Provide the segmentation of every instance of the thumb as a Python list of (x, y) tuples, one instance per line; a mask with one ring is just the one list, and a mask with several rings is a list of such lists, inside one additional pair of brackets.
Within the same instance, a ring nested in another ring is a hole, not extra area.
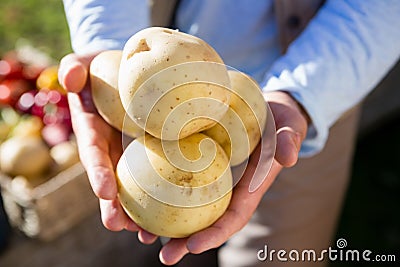
[(291, 167), (296, 164), (298, 158), (298, 154), (300, 150), (302, 139), (300, 133), (292, 128), (285, 126), (278, 129), (277, 132), (277, 142), (276, 159), (282, 166), (287, 167)]
[(88, 73), (91, 60), (92, 61), (96, 54), (86, 55), (82, 56), (74, 54), (69, 54), (61, 59), (58, 74), (60, 84), (69, 92), (74, 92), (76, 93), (81, 91), (84, 87), (88, 77)]
[(303, 141), (306, 135), (308, 122), (308, 117), (304, 110), (300, 106), (297, 101), (285, 92), (273, 92), (265, 94), (265, 97), (269, 104), (274, 117), (277, 131), (277, 142), (275, 158), (283, 167), (291, 167), (296, 164), (302, 141)]

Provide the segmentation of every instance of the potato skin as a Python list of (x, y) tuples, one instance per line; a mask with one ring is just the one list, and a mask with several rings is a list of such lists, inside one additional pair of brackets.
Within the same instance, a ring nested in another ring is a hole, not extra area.
[(90, 76), (92, 95), (93, 101), (99, 113), (106, 122), (115, 128), (134, 138), (143, 135), (144, 131), (133, 121), (127, 115), (122, 105), (118, 90), (118, 78), (120, 66), (120, 62), (122, 57), (122, 50), (109, 50), (102, 52), (95, 57), (91, 63), (90, 68)]
[[(217, 52), (205, 42), (197, 37), (174, 30), (158, 27), (151, 27), (138, 32), (129, 39), (124, 46), (118, 83), (120, 95), (124, 108), (133, 120), (153, 136), (167, 140), (176, 140), (208, 128), (215, 124), (215, 120), (219, 120), (226, 112), (228, 107), (230, 94), (229, 90), (230, 82), (226, 67)], [(200, 98), (208, 98), (202, 106), (203, 107), (188, 113), (194, 113), (189, 117), (174, 115), (173, 119), (168, 120), (168, 116), (180, 105), (189, 105), (189, 102)], [(219, 101), (222, 105), (215, 105), (208, 103), (213, 100)]]
[[(119, 199), (126, 213), (142, 228), (154, 234), (167, 237), (178, 238), (186, 237), (211, 225), (224, 213), (229, 204), (231, 196), (232, 178), (230, 171), (228, 159), (224, 151), (216, 143), (216, 157), (209, 167), (201, 171), (193, 172), (183, 170), (175, 167), (169, 163), (165, 154), (162, 150), (161, 140), (147, 135), (133, 141), (125, 151), (117, 166), (117, 176), (119, 195)], [(195, 134), (180, 140), (180, 146), (184, 155), (191, 160), (199, 157), (198, 145), (207, 137), (202, 134)], [(130, 153), (137, 155), (145, 152), (149, 157), (140, 157), (143, 161), (138, 160), (139, 157), (130, 157)], [(205, 198), (204, 205), (194, 205), (199, 203), (196, 197)], [(171, 203), (179, 200), (183, 205), (179, 206)], [(149, 170), (145, 166), (154, 166), (154, 170)], [(147, 184), (137, 182), (143, 178)], [(159, 176), (155, 179), (151, 173), (155, 173)], [(173, 189), (170, 184), (177, 185)], [(208, 149), (202, 151), (207, 154)], [(147, 185), (147, 190), (142, 188)], [(163, 194), (163, 199), (159, 198)]]
[(0, 167), (1, 171), (13, 176), (21, 175), (28, 178), (33, 178), (42, 175), (45, 171), (49, 169), (51, 162), (50, 152), (48, 147), (40, 137), (25, 136), (13, 136), (0, 145)]
[(231, 82), (231, 88), (233, 93), (230, 99), (229, 111), (224, 116), (216, 125), (203, 132), (207, 135), (211, 137), (219, 143), (224, 149), (228, 156), (230, 156), (230, 162), (231, 166), (237, 166), (246, 160), (254, 150), (260, 140), (266, 124), (267, 116), (266, 104), (260, 89), (256, 82), (250, 77), (244, 73), (238, 71), (230, 70), (228, 72)]

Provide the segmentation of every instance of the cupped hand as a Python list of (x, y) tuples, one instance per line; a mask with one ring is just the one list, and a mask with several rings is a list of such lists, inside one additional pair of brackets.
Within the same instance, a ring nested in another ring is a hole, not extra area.
[[(122, 152), (121, 133), (110, 126), (99, 116), (92, 101), (90, 87), (88, 80), (88, 69), (91, 61), (96, 54), (85, 56), (70, 54), (63, 58), (60, 64), (59, 76), (60, 82), (68, 91), (68, 97), (72, 118), (73, 126), (77, 139), (81, 160), (87, 172), (93, 191), (100, 200), (100, 205), (103, 224), (107, 228), (114, 231), (125, 229), (138, 232), (139, 239), (144, 243), (149, 244), (155, 241), (158, 237), (141, 229), (125, 214), (117, 198), (117, 189), (114, 168)], [(277, 132), (277, 144), (275, 157), (270, 171), (263, 183), (255, 192), (249, 192), (249, 185), (258, 163), (260, 149), (259, 145), (251, 157), (243, 177), (233, 190), (232, 199), (227, 211), (211, 226), (186, 238), (172, 239), (160, 250), (160, 261), (167, 265), (172, 265), (177, 263), (188, 253), (198, 254), (210, 249), (218, 247), (228, 240), (231, 236), (243, 228), (250, 219), (261, 199), (283, 167), (291, 167), (296, 163), (301, 143), (305, 136), (307, 129), (307, 116), (293, 98), (285, 92), (272, 92), (264, 94), (274, 116)]]
[(261, 186), (254, 192), (249, 192), (249, 185), (258, 164), (263, 164), (259, 162), (260, 144), (256, 149), (251, 156), (246, 170), (238, 184), (234, 187), (230, 204), (224, 215), (220, 218), (211, 226), (186, 238), (180, 239), (171, 239), (168, 243), (164, 245), (160, 252), (160, 261), (167, 265), (172, 265), (177, 263), (188, 253), (198, 254), (210, 249), (219, 247), (233, 235), (245, 226), (256, 209), (264, 194), (271, 185), (283, 167), (292, 167), (297, 161), (302, 140), (304, 139), (307, 131), (308, 118), (304, 111), (290, 95), (284, 92), (273, 92), (264, 94), (274, 116), (277, 132), (277, 143), (275, 157), (270, 171)]
[(81, 56), (70, 54), (61, 59), (58, 77), (60, 82), (68, 92), (68, 98), (71, 114), (73, 128), (76, 136), (81, 161), (87, 173), (92, 188), (95, 194), (100, 200), (100, 206), (102, 221), (106, 228), (113, 231), (119, 231), (125, 229), (131, 231), (138, 231), (139, 239), (144, 243), (151, 243), (155, 241), (157, 237), (139, 228), (124, 212), (117, 198), (117, 186), (115, 176), (115, 167), (122, 153), (122, 134), (105, 122), (97, 112), (92, 100), (90, 84), (88, 77), (90, 63), (97, 53), (89, 55)]

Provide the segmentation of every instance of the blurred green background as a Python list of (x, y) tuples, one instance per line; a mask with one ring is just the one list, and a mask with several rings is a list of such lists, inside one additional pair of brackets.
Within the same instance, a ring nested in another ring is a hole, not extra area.
[[(389, 254), (396, 253), (398, 264), (400, 260), (400, 205), (400, 125), (398, 116), (394, 116), (379, 125), (378, 129), (372, 129), (360, 136), (357, 146), (352, 179), (339, 225), (337, 238), (345, 238), (348, 243), (348, 248), (357, 249), (371, 249), (374, 253)], [(61, 1), (29, 0), (0, 0), (0, 7), (1, 12), (0, 21), (0, 55), (14, 48), (17, 42), (24, 40), (30, 42), (32, 46), (38, 48), (57, 60), (71, 51), (67, 26), (64, 15)], [(334, 262), (330, 266), (364, 266), (365, 263), (345, 262)], [(389, 266), (392, 264), (372, 263), (365, 266)]]
[(24, 40), (30, 42), (34, 47), (39, 49), (48, 54), (52, 57), (57, 60), (67, 53), (71, 51), (66, 21), (63, 12), (62, 0), (0, 0), (0, 55), (10, 50), (14, 49), (17, 43)]

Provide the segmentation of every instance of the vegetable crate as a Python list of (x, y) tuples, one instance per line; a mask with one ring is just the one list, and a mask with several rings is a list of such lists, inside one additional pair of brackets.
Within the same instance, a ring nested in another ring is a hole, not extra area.
[(84, 218), (98, 210), (98, 202), (90, 187), (85, 170), (80, 162), (50, 178), (36, 186), (30, 187), (23, 184), (15, 183), (12, 178), (0, 173), (0, 178), (1, 192), (3, 199), (5, 210), (11, 224), (28, 236), (36, 238), (45, 241), (51, 241), (71, 228), (83, 220)]

